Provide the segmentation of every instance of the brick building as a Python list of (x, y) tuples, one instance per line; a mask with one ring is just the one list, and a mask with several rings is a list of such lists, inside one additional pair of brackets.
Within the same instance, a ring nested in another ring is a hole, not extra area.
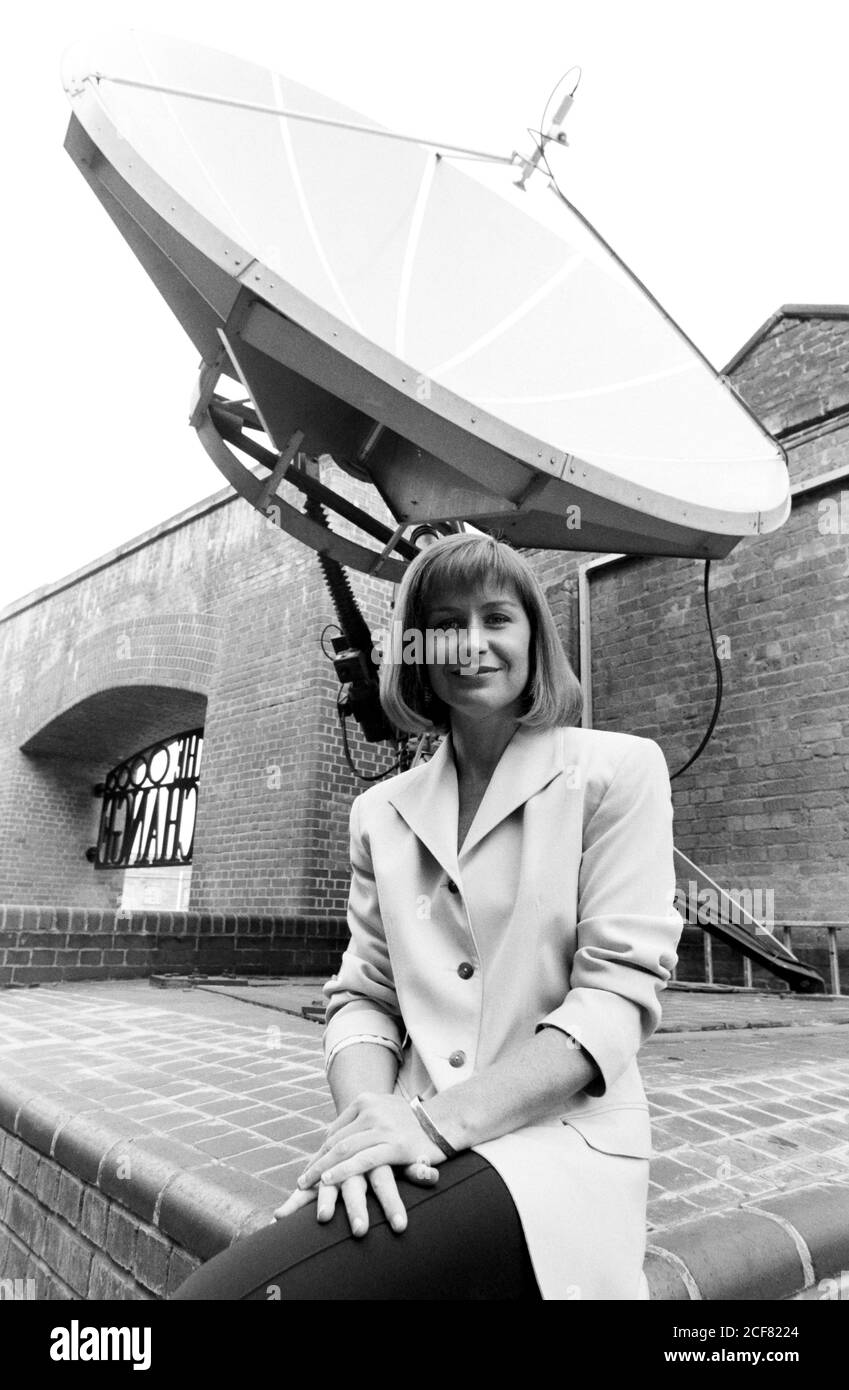
[[(226, 489), (0, 613), (0, 664), (6, 696), (0, 718), (0, 903), (4, 903), (0, 982), (130, 973), (172, 963), (324, 971), (344, 940), (348, 806), (358, 787), (342, 757), (335, 703), (338, 684), (318, 639), (335, 615), (314, 557)], [(711, 609), (726, 691), (714, 736), (699, 760), (674, 783), (677, 846), (721, 882), (770, 891), (777, 920), (838, 921), (846, 919), (849, 743), (849, 307), (786, 306), (771, 317), (727, 365), (728, 379), (787, 451), (794, 497), (791, 515), (779, 532), (743, 542), (711, 571)], [(626, 730), (658, 739), (674, 773), (697, 747), (713, 709), (714, 671), (702, 600), (703, 564), (689, 559), (599, 557), (573, 552), (535, 552), (530, 556), (558, 619), (567, 649), (584, 682), (594, 727)], [(188, 910), (123, 913), (124, 871), (95, 869), (85, 853), (96, 841), (101, 800), (92, 791), (117, 763), (157, 740), (200, 726), (205, 732)], [(373, 628), (385, 623), (390, 587), (355, 573), (350, 581)], [(364, 771), (389, 766), (391, 752), (353, 738), (354, 757)], [(336, 475), (356, 501), (358, 483)]]

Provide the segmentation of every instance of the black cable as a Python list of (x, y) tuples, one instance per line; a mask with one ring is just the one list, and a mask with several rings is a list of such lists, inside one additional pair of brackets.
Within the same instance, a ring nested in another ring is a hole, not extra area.
[(325, 625), (320, 635), (319, 642), (323, 655), (332, 663), (335, 659), (335, 654), (327, 651), (324, 641), (325, 635), (330, 628), (335, 628), (337, 632), (344, 636), (341, 628), (338, 623), (329, 622)]
[(707, 559), (705, 563), (704, 586), (704, 598), (707, 622), (709, 631), (716, 676), (716, 692), (713, 713), (707, 730), (699, 746), (686, 763), (673, 774), (671, 774), (670, 781), (679, 776), (691, 766), (701, 754), (711, 737), (719, 715), (723, 690), (723, 681), (720, 661), (717, 654), (710, 610), (709, 585), (709, 577), (711, 560)]
[(402, 765), (400, 756), (389, 768), (378, 774), (363, 774), (356, 768), (351, 755), (348, 740), (346, 723), (340, 700), (337, 698), (337, 713), (339, 718), (345, 757), (351, 771), (358, 780), (365, 782), (373, 782), (378, 781), (396, 771)]

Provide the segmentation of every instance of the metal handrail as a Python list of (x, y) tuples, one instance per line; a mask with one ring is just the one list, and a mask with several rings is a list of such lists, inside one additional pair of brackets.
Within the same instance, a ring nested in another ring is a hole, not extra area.
[[(849, 930), (849, 922), (787, 920), (774, 922), (774, 930), (781, 933), (781, 940), (788, 950), (793, 950), (792, 937), (794, 929), (825, 930), (828, 936), (828, 950), (830, 993), (835, 996), (843, 996), (839, 955), (839, 932)], [(703, 951), (705, 983), (714, 984), (712, 938), (706, 932), (703, 938)], [(751, 988), (753, 984), (752, 960), (743, 956), (743, 970), (744, 986)], [(676, 969), (671, 977), (679, 983)], [(700, 923), (686, 923), (691, 926), (700, 926)]]

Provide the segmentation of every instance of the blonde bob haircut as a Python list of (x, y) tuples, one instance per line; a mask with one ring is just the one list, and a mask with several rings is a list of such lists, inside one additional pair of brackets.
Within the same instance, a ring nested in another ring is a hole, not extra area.
[(510, 545), (486, 535), (463, 533), (445, 537), (428, 546), (410, 563), (397, 593), (388, 650), (384, 649), (380, 669), (380, 700), (388, 719), (398, 729), (412, 733), (449, 729), (451, 710), (433, 693), (425, 664), (395, 659), (403, 650), (405, 634), (427, 631), (427, 616), (437, 597), (449, 590), (473, 594), (492, 586), (513, 588), (530, 622), (529, 677), (518, 722), (527, 727), (542, 730), (578, 723), (583, 707), (583, 690), (564, 652), (547, 600), (529, 565)]

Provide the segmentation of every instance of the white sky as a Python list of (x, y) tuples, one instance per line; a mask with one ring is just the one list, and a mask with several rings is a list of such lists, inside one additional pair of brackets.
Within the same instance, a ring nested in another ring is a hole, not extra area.
[(3, 247), (7, 404), (3, 414), (5, 475), (0, 520), (0, 606), (78, 567), (225, 485), (186, 422), (197, 367), (195, 350), (62, 147), (70, 111), (59, 77), (60, 55), (70, 43), (100, 29), (130, 26), (179, 35), (265, 63), (397, 129), (492, 150), (525, 149), (552, 86), (573, 62), (583, 66), (581, 86), (567, 124), (570, 147), (559, 159), (564, 190), (718, 368), (782, 302), (848, 303), (846, 152), (849, 104), (846, 70), (849, 6), (839, 0), (558, 0), (415, 0), (160, 0), (36, 3), (9, 6), (4, 20)]

